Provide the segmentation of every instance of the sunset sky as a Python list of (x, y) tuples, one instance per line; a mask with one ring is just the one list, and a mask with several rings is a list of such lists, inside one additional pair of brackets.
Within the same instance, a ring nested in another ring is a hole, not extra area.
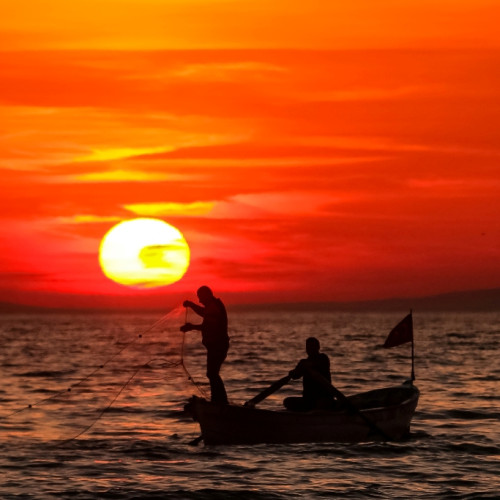
[[(54, 307), (157, 306), (193, 299), (196, 288), (206, 283), (228, 303), (245, 302), (345, 301), (414, 296), (500, 287), (500, 2), (483, 0), (332, 1), (196, 0), (18, 0), (1, 2), (0, 31), (0, 168), (1, 172), (0, 301)], [(102, 238), (116, 223), (139, 217), (159, 218), (180, 230), (190, 248), (192, 262), (182, 280), (168, 286), (143, 291), (113, 282), (100, 269), (98, 254)]]

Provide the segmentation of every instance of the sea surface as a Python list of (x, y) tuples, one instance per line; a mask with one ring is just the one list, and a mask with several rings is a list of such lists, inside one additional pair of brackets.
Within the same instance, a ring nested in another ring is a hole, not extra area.
[[(500, 313), (414, 313), (416, 383), (422, 393), (408, 440), (396, 443), (259, 445), (255, 446), (194, 446), (189, 444), (201, 431), (182, 409), (189, 395), (210, 393), (205, 376), (205, 353), (197, 331), (183, 335), (178, 329), (187, 317), (182, 307), (158, 314), (7, 314), (0, 316), (0, 499), (215, 499), (366, 498), (461, 499), (500, 498)], [(221, 372), (231, 401), (241, 404), (284, 375), (304, 356), (305, 338), (315, 335), (332, 362), (333, 383), (346, 395), (375, 388), (400, 384), (411, 376), (410, 343), (388, 350), (379, 348), (389, 332), (409, 311), (378, 314), (254, 309), (230, 312), (231, 349)], [(301, 393), (301, 381), (294, 381), (261, 403), (262, 408), (279, 408), (284, 397)], [(191, 311), (187, 321), (197, 321)]]

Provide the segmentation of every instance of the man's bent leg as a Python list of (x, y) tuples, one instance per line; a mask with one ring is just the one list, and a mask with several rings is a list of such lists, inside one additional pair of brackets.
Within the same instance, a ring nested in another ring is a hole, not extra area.
[(300, 412), (308, 411), (312, 409), (310, 405), (301, 397), (288, 397), (284, 399), (283, 403), (287, 410), (291, 411)]

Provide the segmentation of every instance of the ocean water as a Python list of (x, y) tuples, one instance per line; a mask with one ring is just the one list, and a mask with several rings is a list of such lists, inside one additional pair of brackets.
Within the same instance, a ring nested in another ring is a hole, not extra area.
[[(256, 446), (193, 446), (188, 443), (199, 435), (199, 427), (182, 410), (189, 395), (210, 393), (204, 375), (206, 357), (197, 332), (184, 335), (177, 329), (185, 320), (185, 311), (179, 308), (165, 314), (68, 314), (6, 315), (0, 316), (0, 499), (135, 499), (209, 499), (370, 498), (459, 499), (500, 498), (500, 313), (414, 313), (416, 383), (422, 393), (408, 440), (396, 443), (260, 445)], [(231, 350), (221, 372), (231, 401), (241, 404), (287, 373), (304, 354), (305, 339), (314, 334), (331, 360), (334, 384), (347, 395), (366, 390), (399, 384), (410, 377), (410, 344), (387, 350), (378, 348), (392, 328), (407, 312), (385, 314), (314, 311), (230, 310)], [(294, 381), (261, 403), (262, 407), (279, 408), (284, 397), (300, 393), (301, 381)], [(188, 320), (196, 321), (192, 311)]]

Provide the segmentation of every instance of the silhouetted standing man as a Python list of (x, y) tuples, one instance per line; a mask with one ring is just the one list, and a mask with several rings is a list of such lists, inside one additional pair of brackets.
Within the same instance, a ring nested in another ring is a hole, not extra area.
[(227, 313), (224, 305), (219, 298), (214, 297), (212, 290), (208, 286), (203, 286), (198, 289), (197, 294), (199, 301), (204, 306), (201, 306), (189, 300), (184, 301), (183, 306), (189, 307), (196, 313), (203, 318), (203, 322), (198, 325), (187, 323), (181, 327), (181, 331), (185, 332), (193, 330), (199, 330), (202, 334), (202, 342), (207, 350), (207, 370), (206, 374), (210, 382), (211, 394), (211, 401), (217, 403), (228, 404), (227, 396), (224, 384), (219, 374), (222, 364), (226, 358), (229, 346), (228, 327)]

